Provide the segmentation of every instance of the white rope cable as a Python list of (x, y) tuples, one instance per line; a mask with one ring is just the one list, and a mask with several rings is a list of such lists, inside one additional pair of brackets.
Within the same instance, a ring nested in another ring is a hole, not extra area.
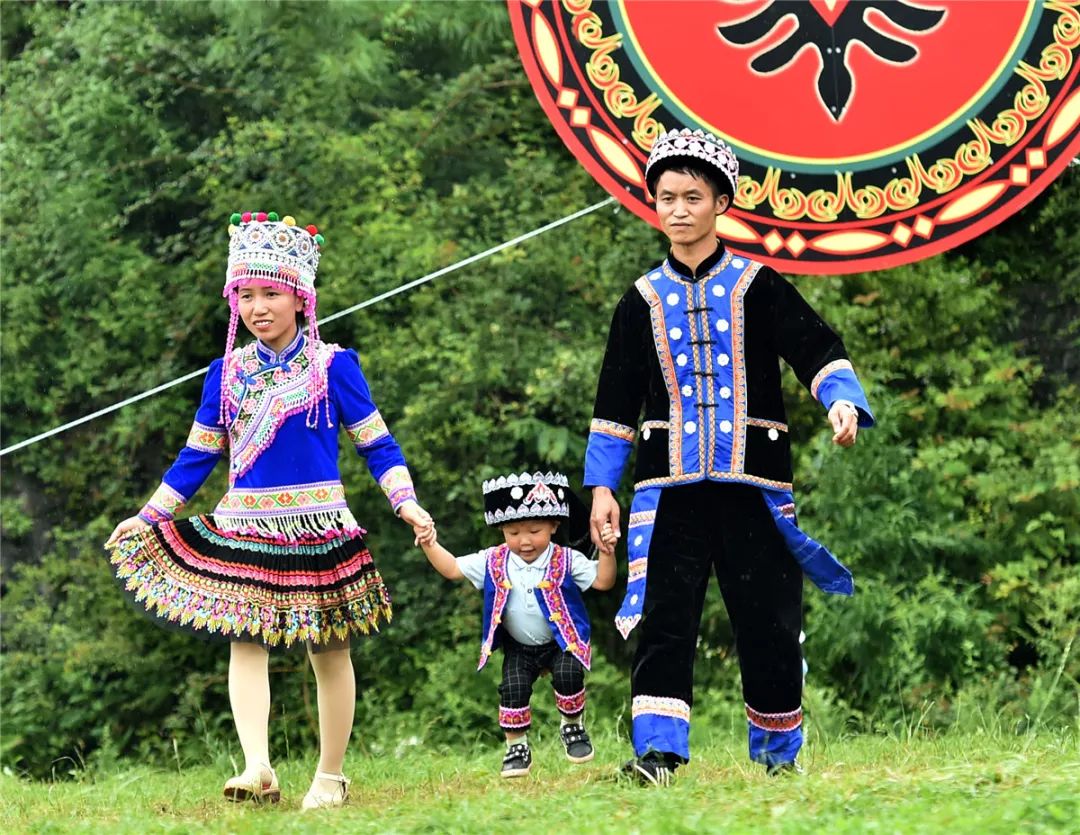
[[(614, 196), (608, 198), (497, 245), (354, 305), (319, 320), (320, 326), (365, 308), (486, 258), (580, 218), (614, 202)], [(24, 440), (0, 450), (0, 457), (32, 445), (178, 385), (206, 373), (210, 366), (206, 366), (90, 414)]]

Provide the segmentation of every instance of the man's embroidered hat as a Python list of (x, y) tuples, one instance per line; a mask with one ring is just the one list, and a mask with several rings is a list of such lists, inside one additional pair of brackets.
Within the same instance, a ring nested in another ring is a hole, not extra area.
[(489, 526), (497, 527), (513, 521), (528, 519), (550, 519), (564, 522), (556, 536), (557, 541), (590, 555), (593, 549), (590, 539), (589, 510), (569, 486), (566, 476), (560, 473), (518, 473), (483, 481), (485, 520)]
[(711, 133), (698, 129), (681, 128), (663, 133), (655, 140), (646, 165), (645, 177), (649, 192), (655, 195), (655, 183), (664, 171), (689, 164), (698, 167), (704, 167), (722, 186), (730, 189), (729, 196), (733, 198), (737, 187), (739, 164), (733, 150), (722, 140)]

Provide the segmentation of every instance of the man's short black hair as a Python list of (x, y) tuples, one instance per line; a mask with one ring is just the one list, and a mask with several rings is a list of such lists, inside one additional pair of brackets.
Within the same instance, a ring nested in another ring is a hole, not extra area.
[(726, 179), (718, 176), (711, 168), (703, 164), (696, 163), (693, 159), (681, 158), (675, 158), (665, 165), (663, 161), (655, 165), (649, 172), (647, 180), (647, 185), (650, 195), (656, 196), (655, 186), (661, 175), (668, 171), (684, 174), (703, 180), (709, 185), (715, 197), (718, 198), (723, 195), (727, 195), (730, 203), (734, 198), (730, 185)]

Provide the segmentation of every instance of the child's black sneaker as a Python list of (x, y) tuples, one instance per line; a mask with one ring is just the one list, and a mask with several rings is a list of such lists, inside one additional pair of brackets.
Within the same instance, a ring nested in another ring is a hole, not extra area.
[(531, 751), (528, 743), (517, 743), (509, 746), (504, 757), (501, 773), (501, 777), (508, 778), (527, 776), (531, 768)]
[(569, 723), (561, 726), (560, 733), (567, 757), (573, 763), (583, 763), (592, 760), (594, 756), (594, 750), (587, 732), (582, 725), (575, 723)]
[(675, 768), (669, 765), (663, 756), (651, 752), (641, 757), (638, 757), (625, 763), (622, 769), (623, 774), (630, 776), (643, 786), (670, 786), (674, 775)]

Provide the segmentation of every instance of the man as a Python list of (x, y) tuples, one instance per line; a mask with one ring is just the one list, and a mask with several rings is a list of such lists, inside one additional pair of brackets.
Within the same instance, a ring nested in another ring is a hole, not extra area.
[(716, 218), (729, 208), (736, 189), (738, 163), (729, 146), (711, 134), (682, 128), (659, 136), (647, 162), (646, 181), (671, 248), (664, 262), (638, 279), (616, 306), (600, 377), (586, 455), (585, 486), (593, 488), (592, 535), (597, 547), (606, 548), (599, 533), (606, 523), (619, 530), (620, 509), (614, 495), (641, 424), (628, 532), (629, 584), (615, 623), (625, 638), (640, 620), (642, 631), (632, 670), (633, 759), (625, 769), (644, 783), (667, 785), (676, 767), (689, 759), (688, 735), (696, 641), (710, 568), (715, 572), (735, 634), (748, 720), (750, 757), (773, 773), (794, 770), (802, 739), (800, 632), (803, 572), (826, 592), (852, 594), (851, 572), (795, 526), (790, 449), (782, 396), (779, 359), (783, 358), (826, 409), (838, 446), (855, 444), (858, 427), (873, 426), (873, 416), (841, 341), (788, 282), (772, 269), (726, 250), (715, 237)]

